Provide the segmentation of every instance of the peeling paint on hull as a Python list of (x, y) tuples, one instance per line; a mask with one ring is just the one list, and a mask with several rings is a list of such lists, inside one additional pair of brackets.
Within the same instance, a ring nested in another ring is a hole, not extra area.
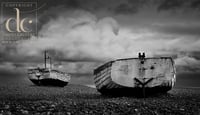
[(176, 80), (174, 63), (171, 57), (163, 57), (159, 58), (137, 58), (121, 59), (109, 62), (101, 66), (94, 70), (94, 80), (97, 90), (103, 94), (113, 94), (115, 95), (120, 94), (124, 94), (137, 95), (138, 93), (147, 94), (161, 93), (169, 91), (174, 85)]
[(32, 81), (35, 85), (42, 86), (56, 86), (63, 87), (67, 85), (70, 79), (70, 76), (67, 74), (63, 72), (60, 72), (56, 70), (45, 69), (35, 68), (37, 69), (32, 69), (28, 70), (28, 75), (30, 76), (28, 76), (31, 82)]

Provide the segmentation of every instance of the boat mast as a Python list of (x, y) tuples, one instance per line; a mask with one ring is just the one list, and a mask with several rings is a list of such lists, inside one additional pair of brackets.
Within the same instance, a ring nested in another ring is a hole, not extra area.
[(52, 67), (51, 62), (51, 57), (49, 57), (50, 63), (50, 69), (52, 68), (51, 65)]
[(47, 51), (45, 51), (44, 54), (44, 58), (45, 66), (45, 70), (47, 67), (47, 59), (49, 59), (50, 66), (50, 70), (52, 67), (51, 63), (52, 63), (51, 57), (47, 56)]
[(46, 64), (47, 54), (46, 56), (47, 51), (45, 49), (44, 53), (44, 57), (45, 67), (46, 70)]

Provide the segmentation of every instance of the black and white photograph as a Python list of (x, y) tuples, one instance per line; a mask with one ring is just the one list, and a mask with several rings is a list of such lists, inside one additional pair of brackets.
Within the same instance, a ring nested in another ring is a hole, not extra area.
[(200, 115), (200, 0), (0, 0), (0, 115)]

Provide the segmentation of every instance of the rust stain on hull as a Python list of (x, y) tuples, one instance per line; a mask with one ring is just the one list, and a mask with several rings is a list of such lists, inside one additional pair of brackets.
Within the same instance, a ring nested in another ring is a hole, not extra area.
[(145, 58), (145, 54), (141, 55), (140, 53), (139, 58), (136, 58), (120, 59), (113, 61), (109, 62), (101, 66), (94, 70), (94, 80), (98, 91), (100, 91), (103, 95), (105, 91), (107, 95), (107, 93), (112, 93), (115, 89), (119, 92), (121, 91), (118, 91), (124, 89), (122, 90), (128, 89), (134, 91), (131, 93), (138, 93), (133, 90), (135, 89), (143, 91), (145, 88), (146, 92), (152, 92), (151, 89), (155, 90), (154, 93), (165, 92), (166, 92), (171, 89), (174, 85), (176, 80), (175, 72), (175, 68), (173, 59), (170, 57), (149, 58)]

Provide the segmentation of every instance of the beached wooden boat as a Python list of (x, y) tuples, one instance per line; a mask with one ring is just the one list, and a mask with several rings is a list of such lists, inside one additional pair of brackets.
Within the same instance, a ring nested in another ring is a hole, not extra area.
[[(45, 67), (43, 68), (34, 68), (28, 69), (28, 75), (30, 76), (28, 76), (31, 82), (32, 81), (35, 85), (44, 86), (58, 86), (63, 87), (67, 85), (70, 80), (70, 75), (66, 73), (56, 70), (51, 68), (51, 58), (48, 56), (47, 58), (46, 52), (45, 50), (45, 57), (44, 55), (45, 61)], [(46, 67), (46, 60), (49, 59), (50, 61), (50, 68)]]
[(146, 96), (144, 95), (150, 94), (161, 93), (169, 91), (174, 86), (176, 79), (175, 73), (175, 68), (173, 59), (170, 57), (161, 57), (145, 58), (145, 54), (141, 55), (139, 52), (139, 57), (137, 58), (120, 59), (113, 61), (111, 61), (99, 67), (94, 70), (94, 80), (96, 87), (99, 92), (103, 94), (114, 95), (141, 95)]

